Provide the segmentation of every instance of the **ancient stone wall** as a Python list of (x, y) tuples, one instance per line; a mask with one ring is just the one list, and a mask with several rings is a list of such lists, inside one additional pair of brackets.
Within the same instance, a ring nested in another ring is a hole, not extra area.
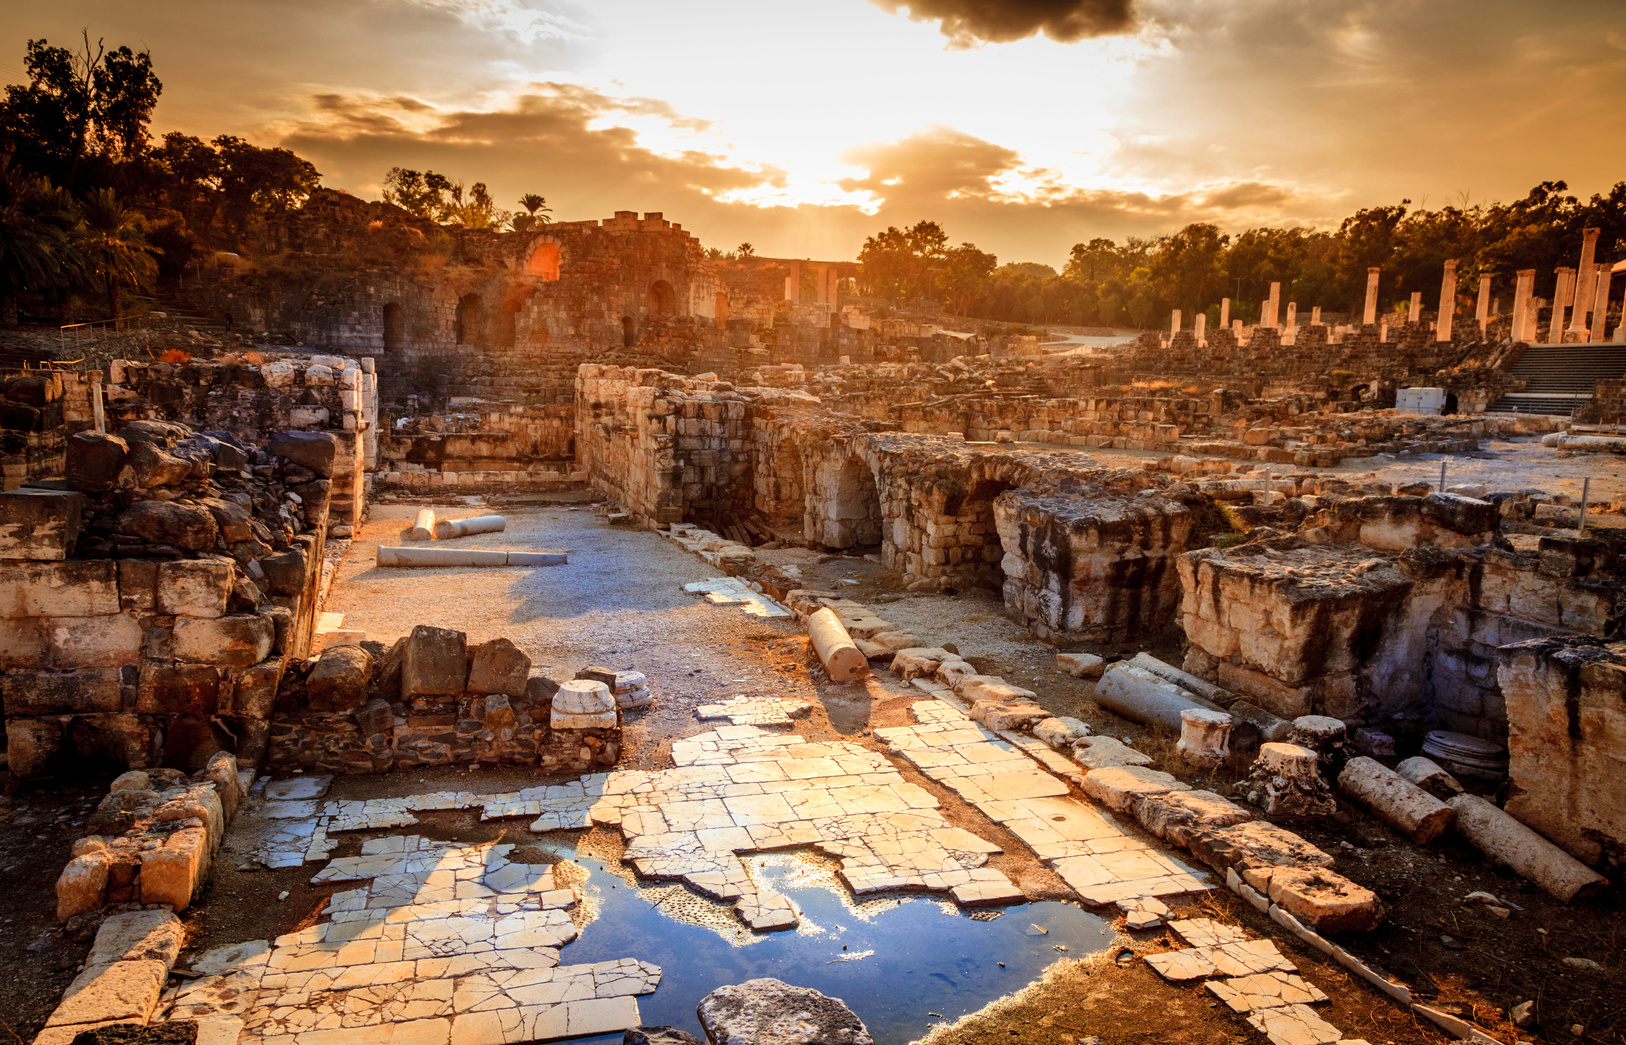
[(278, 682), (287, 663), (305, 656), (314, 623), (336, 439), (325, 433), (287, 433), (259, 451), (166, 422), (134, 421), (112, 436), (83, 431), (67, 438), (66, 477), (0, 494), (0, 670), (11, 773), (19, 779), (62, 773), (171, 765), (195, 771), (222, 749), (253, 760), (263, 753)]
[(1620, 867), (1626, 859), (1626, 643), (1568, 636), (1512, 644), (1499, 651), (1497, 673), (1508, 711), (1511, 791), (1505, 810), (1586, 862)]

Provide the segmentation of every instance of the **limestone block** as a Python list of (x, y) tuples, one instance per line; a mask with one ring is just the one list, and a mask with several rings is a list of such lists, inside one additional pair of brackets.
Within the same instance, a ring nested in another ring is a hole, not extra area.
[(891, 663), (890, 669), (906, 681), (914, 678), (934, 675), (939, 665), (946, 660), (959, 658), (944, 649), (936, 647), (913, 647), (898, 650)]
[(207, 860), (208, 833), (202, 826), (177, 830), (166, 839), (163, 846), (143, 852), (138, 880), (141, 902), (145, 904), (163, 904), (177, 911), (184, 910), (189, 904)]
[(11, 773), (19, 779), (27, 779), (44, 775), (62, 746), (62, 726), (56, 719), (16, 717), (8, 713), (6, 722), (8, 766)]
[(158, 571), (156, 594), (157, 607), (161, 613), (190, 617), (213, 618), (224, 615), (235, 577), (235, 567), (230, 561), (210, 560), (180, 560), (161, 564)]
[(1266, 866), (1333, 867), (1333, 858), (1292, 832), (1262, 820), (1251, 820), (1228, 827), (1195, 832), (1187, 846), (1193, 854), (1217, 870)]
[(103, 905), (109, 870), (110, 855), (105, 851), (93, 851), (77, 856), (68, 862), (56, 883), (58, 921), (65, 921), (78, 914), (97, 909)]
[(157, 1006), (168, 972), (163, 962), (152, 960), (121, 961), (87, 967), (70, 983), (57, 1008), (47, 1020), (47, 1027), (72, 1026), (118, 1021), (145, 1024)]
[(341, 645), (325, 649), (307, 677), (306, 688), (312, 710), (330, 714), (355, 710), (366, 703), (369, 683), (373, 673), (373, 658), (364, 648), (354, 645)]
[(1027, 697), (1016, 696), (1003, 699), (982, 699), (975, 702), (970, 711), (970, 717), (994, 732), (1020, 730), (1048, 717), (1049, 713)]
[(20, 669), (37, 669), (45, 666), (47, 656), (45, 618), (0, 618), (0, 673)]
[(0, 616), (10, 619), (25, 617), (85, 617), (119, 613), (116, 565), (110, 560), (71, 560), (58, 563), (0, 563)]
[(116, 961), (159, 961), (167, 968), (173, 967), (186, 937), (185, 926), (171, 911), (158, 909), (129, 911), (113, 915), (104, 920), (99, 928), (85, 964), (91, 966), (109, 964)]
[(956, 694), (965, 700), (974, 704), (983, 701), (995, 702), (1020, 699), (1030, 703), (1037, 701), (1037, 694), (1032, 691), (1009, 684), (1000, 676), (974, 675), (960, 680), (954, 687)]
[(25, 488), (0, 492), (0, 559), (33, 560), (64, 560), (71, 554), (78, 535), (84, 497), (80, 492)]
[(249, 667), (265, 659), (271, 652), (274, 636), (274, 624), (269, 617), (256, 614), (240, 614), (218, 617), (178, 617), (174, 631), (174, 650), (177, 660), (193, 663), (205, 663), (228, 667)]
[(141, 667), (137, 690), (136, 710), (143, 713), (213, 715), (218, 712), (221, 683), (220, 670), (211, 665), (175, 665), (147, 663)]
[(179, 796), (170, 799), (153, 811), (154, 821), (195, 820), (201, 821), (210, 838), (210, 852), (219, 845), (224, 829), (224, 812), (217, 792), (211, 787), (186, 788)]
[(718, 988), (701, 1000), (698, 1009), (699, 1020), (709, 1040), (717, 1045), (789, 1045), (817, 1042), (821, 1045), (874, 1045), (874, 1040), (858, 1017), (844, 1002), (809, 988), (796, 987), (778, 980), (765, 978)]
[(1244, 880), (1284, 910), (1319, 932), (1370, 931), (1381, 923), (1383, 916), (1382, 906), (1373, 892), (1326, 868), (1273, 866), (1249, 868), (1243, 872)]
[(223, 815), (223, 822), (228, 822), (234, 818), (246, 796), (236, 757), (228, 752), (220, 752), (211, 757), (201, 775), (203, 780), (214, 784)]
[(271, 455), (281, 457), (310, 471), (323, 478), (332, 478), (338, 449), (338, 440), (333, 434), (316, 432), (292, 431), (275, 434), (266, 444), (266, 451)]
[(305, 551), (297, 546), (291, 546), (281, 552), (265, 556), (257, 560), (265, 576), (261, 586), (274, 595), (297, 596), (303, 592), (307, 576), (307, 565)]
[(1057, 669), (1075, 677), (1088, 678), (1100, 678), (1104, 670), (1104, 661), (1100, 656), (1084, 653), (1063, 653), (1056, 656)]
[(1402, 776), (1368, 757), (1360, 756), (1349, 761), (1337, 778), (1342, 790), (1367, 806), (1381, 819), (1419, 844), (1427, 844), (1445, 831), (1455, 819), (1454, 810)]
[(1477, 795), (1463, 794), (1451, 798), (1448, 803), (1457, 813), (1456, 829), (1495, 863), (1503, 865), (1539, 885), (1560, 901), (1591, 900), (1601, 895), (1609, 888), (1606, 880), (1489, 801)]
[(465, 689), (467, 664), (465, 634), (458, 631), (418, 624), (406, 639), (401, 668), (402, 698), (408, 700), (425, 696), (453, 696), (461, 694)]
[(1081, 786), (1090, 797), (1115, 811), (1134, 815), (1144, 798), (1172, 791), (1190, 791), (1190, 787), (1167, 773), (1144, 767), (1132, 766), (1116, 766), (1093, 770), (1086, 775)]
[(878, 632), (869, 637), (869, 641), (894, 653), (900, 650), (913, 647), (923, 647), (924, 643), (911, 633), (890, 630)]
[(173, 501), (144, 500), (135, 502), (118, 517), (114, 526), (117, 533), (139, 538), (147, 543), (173, 546), (185, 552), (197, 553), (213, 551), (219, 534), (218, 525), (212, 513), (205, 507)]
[(1085, 736), (1074, 742), (1072, 749), (1072, 758), (1086, 769), (1091, 771), (1112, 767), (1141, 767), (1153, 765), (1153, 759), (1111, 736)]
[(1202, 791), (1176, 790), (1144, 795), (1136, 808), (1136, 816), (1144, 827), (1159, 837), (1183, 847), (1189, 845), (1191, 839), (1199, 830), (1221, 828), (1248, 821), (1252, 817), (1245, 809), (1212, 792)]
[(180, 484), (192, 475), (194, 469), (191, 460), (171, 453), (153, 443), (143, 441), (134, 445), (126, 462), (138, 487), (149, 489)]
[(285, 659), (281, 656), (274, 655), (238, 674), (231, 696), (231, 714), (262, 721), (270, 721), (277, 693), (285, 666)]
[(123, 471), (130, 446), (125, 440), (115, 435), (86, 431), (73, 434), (66, 439), (65, 474), (68, 485), (77, 491), (104, 492), (112, 490), (118, 482)]
[(506, 638), (497, 638), (475, 647), (466, 688), (470, 694), (502, 694), (515, 697), (524, 695), (531, 668), (531, 658)]
[(4, 694), (4, 706), (7, 716), (113, 713), (122, 707), (122, 683), (119, 668), (88, 668), (79, 670), (34, 672), (16, 671), (0, 679), (0, 689)]
[(1071, 752), (1074, 743), (1090, 733), (1088, 725), (1077, 719), (1069, 717), (1048, 717), (1034, 724), (1032, 730), (1033, 736), (1055, 750), (1063, 752)]

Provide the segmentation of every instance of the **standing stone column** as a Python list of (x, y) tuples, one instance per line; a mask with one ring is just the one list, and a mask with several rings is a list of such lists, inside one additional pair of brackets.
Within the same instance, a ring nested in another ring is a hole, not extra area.
[(1408, 316), (1408, 322), (1412, 324), (1417, 324), (1420, 320), (1422, 295), (1421, 292), (1413, 292), (1410, 297)]
[(1377, 321), (1377, 302), (1380, 268), (1376, 267), (1369, 267), (1363, 315), (1363, 325), (1374, 325)]
[(1595, 258), (1596, 246), (1600, 231), (1596, 226), (1583, 229), (1583, 243), (1575, 287), (1572, 295), (1574, 307), (1570, 330), (1585, 340), (1588, 333), (1587, 314), (1591, 310), (1596, 277), (1593, 271)]
[(1529, 341), (1533, 339), (1526, 329), (1530, 322), (1532, 292), (1535, 274), (1535, 269), (1517, 270), (1510, 339), (1514, 341)]
[(1484, 274), (1480, 277), (1480, 281), (1476, 311), (1476, 319), (1481, 335), (1483, 335), (1487, 326), (1490, 315), (1490, 296), (1493, 278), (1490, 274)]
[(1446, 342), (1451, 340), (1456, 300), (1457, 273), (1457, 260), (1447, 260), (1444, 265), (1435, 337), (1436, 342)]
[(1558, 268), (1556, 272), (1555, 290), (1552, 302), (1548, 336), (1549, 344), (1563, 344), (1565, 308), (1573, 293), (1573, 270), (1566, 268)]
[(1171, 315), (1171, 329), (1170, 327), (1171, 336), (1180, 333), (1182, 316), (1181, 310), (1175, 308)]
[(1322, 321), (1321, 316), (1322, 311), (1321, 306), (1313, 306), (1311, 322), (1312, 325), (1320, 325)]
[(1221, 303), (1218, 325), (1221, 330), (1230, 327), (1230, 307), (1231, 299), (1228, 297), (1223, 297)]
[(1195, 316), (1194, 325), (1194, 335), (1200, 346), (1204, 343), (1206, 328), (1206, 312), (1200, 312)]
[(1269, 329), (1277, 329), (1278, 322), (1281, 282), (1271, 282), (1268, 299), (1265, 303), (1264, 319), (1261, 325)]
[(1609, 266), (1600, 264), (1593, 267), (1596, 274), (1591, 301), (1592, 319), (1587, 340), (1594, 343), (1605, 341), (1605, 325), (1609, 302), (1612, 273)]
[(1297, 327), (1297, 307), (1296, 302), (1288, 302), (1286, 310), (1286, 327), (1290, 333), (1295, 332)]

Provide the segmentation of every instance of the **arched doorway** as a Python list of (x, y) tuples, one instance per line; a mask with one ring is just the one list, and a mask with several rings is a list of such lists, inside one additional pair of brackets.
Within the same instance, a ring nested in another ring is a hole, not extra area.
[(388, 355), (399, 354), (404, 348), (404, 316), (402, 306), (396, 302), (389, 302), (384, 305), (382, 313), (383, 343), (383, 352)]
[(882, 540), (880, 501), (874, 475), (867, 462), (854, 455), (844, 463), (837, 477), (835, 493), (830, 505), (825, 544), (838, 549), (872, 547), (880, 544)]
[(470, 293), (460, 298), (456, 309), (454, 329), (454, 336), (456, 344), (480, 345), (483, 341), (482, 303), (479, 294)]
[(636, 340), (635, 328), (633, 319), (629, 316), (623, 315), (621, 319), (623, 342), (623, 347), (628, 348), (634, 347)]
[(650, 312), (660, 315), (670, 315), (675, 313), (677, 309), (677, 301), (675, 292), (671, 284), (665, 280), (657, 280), (649, 287), (648, 298), (648, 307)]
[(527, 260), (524, 269), (525, 274), (539, 278), (545, 281), (557, 281), (560, 277), (560, 252), (557, 244), (545, 242), (538, 245)]
[(729, 313), (729, 298), (724, 292), (717, 292), (715, 296), (714, 311), (714, 319), (718, 329), (726, 329)]

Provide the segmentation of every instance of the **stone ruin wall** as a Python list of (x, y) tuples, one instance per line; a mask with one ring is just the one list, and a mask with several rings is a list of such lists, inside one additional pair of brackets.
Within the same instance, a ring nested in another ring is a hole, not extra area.
[(18, 780), (89, 767), (141, 769), (166, 765), (197, 771), (221, 750), (257, 760), (264, 752), (278, 685), (288, 663), (305, 657), (315, 621), (328, 511), (328, 480), (336, 442), (329, 434), (293, 433), (272, 441), (277, 454), (254, 451), (165, 422), (134, 421), (112, 436), (83, 431), (69, 438), (64, 478), (0, 494), (0, 592), (0, 661), (10, 770)]

